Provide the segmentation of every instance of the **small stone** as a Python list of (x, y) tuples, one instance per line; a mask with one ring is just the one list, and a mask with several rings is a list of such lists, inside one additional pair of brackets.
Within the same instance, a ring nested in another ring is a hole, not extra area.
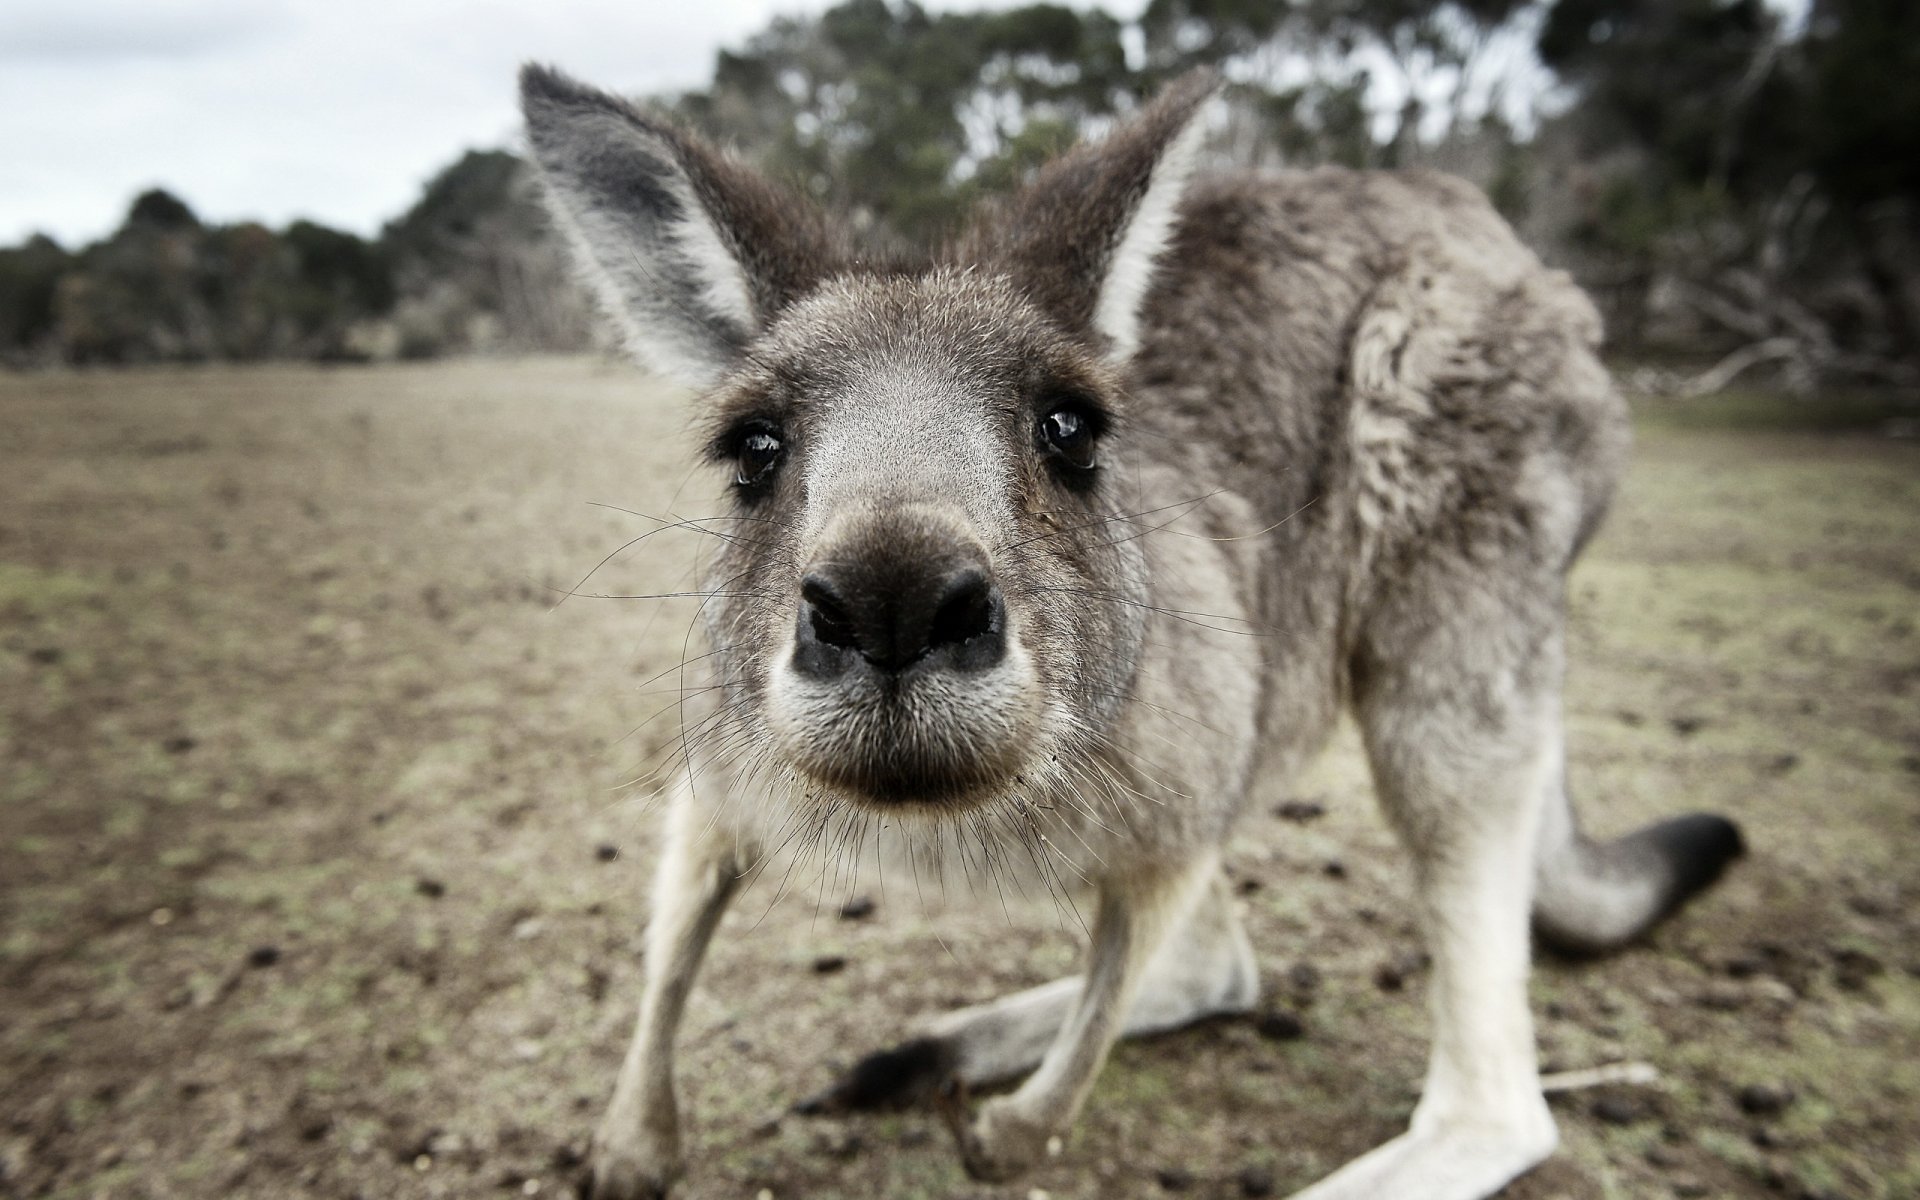
[(818, 1149), (828, 1156), (841, 1161), (849, 1161), (858, 1156), (865, 1148), (864, 1138), (859, 1133), (845, 1133), (840, 1135), (828, 1138), (818, 1144)]
[(154, 909), (149, 915), (149, 922), (156, 927), (164, 927), (170, 925), (176, 916), (170, 908), (163, 906)]
[(530, 916), (514, 924), (511, 935), (517, 940), (531, 940), (539, 936), (544, 929), (544, 921), (536, 916)]
[(437, 899), (443, 897), (447, 890), (446, 885), (440, 880), (427, 877), (417, 879), (414, 886), (417, 893), (431, 899)]
[(1305, 1033), (1304, 1024), (1300, 1017), (1292, 1012), (1276, 1009), (1262, 1013), (1256, 1025), (1256, 1031), (1263, 1038), (1276, 1041), (1288, 1041), (1300, 1039)]
[(1194, 1182), (1194, 1176), (1184, 1168), (1176, 1167), (1165, 1167), (1156, 1172), (1156, 1179), (1162, 1189), (1173, 1192), (1183, 1192), (1191, 1188)]
[(1263, 1166), (1250, 1166), (1240, 1171), (1237, 1182), (1241, 1193), (1244, 1197), (1255, 1198), (1270, 1196), (1275, 1189), (1275, 1178), (1271, 1169)]
[(537, 1178), (528, 1178), (522, 1184), (520, 1190), (523, 1195), (532, 1196), (540, 1192), (543, 1183)]
[(1857, 914), (1871, 918), (1883, 918), (1893, 915), (1894, 907), (1878, 898), (1864, 895), (1855, 895), (1848, 898), (1848, 906)]
[(1399, 992), (1411, 977), (1425, 970), (1428, 964), (1428, 955), (1419, 951), (1407, 951), (1377, 968), (1374, 974), (1374, 982), (1381, 991)]
[(1756, 954), (1748, 953), (1733, 957), (1727, 961), (1724, 968), (1727, 974), (1737, 979), (1746, 979), (1762, 973), (1766, 966), (1764, 960)]
[(839, 911), (840, 919), (850, 921), (862, 920), (872, 915), (875, 910), (875, 903), (870, 897), (860, 896), (848, 900)]
[(268, 944), (257, 946), (250, 951), (247, 957), (248, 966), (257, 969), (267, 968), (276, 964), (281, 959), (281, 950), (276, 946)]
[(815, 959), (812, 964), (812, 969), (816, 974), (825, 975), (834, 974), (844, 970), (848, 961), (845, 956), (837, 955), (825, 955)]
[(413, 1170), (423, 1173), (431, 1169), (433, 1162), (432, 1156), (426, 1153), (422, 1153), (415, 1156), (412, 1162)]
[(1755, 1083), (1741, 1087), (1736, 1100), (1743, 1112), (1756, 1116), (1774, 1116), (1782, 1112), (1793, 1103), (1795, 1097), (1791, 1089), (1783, 1085)]
[(1048, 1138), (1045, 1148), (1048, 1157), (1057, 1158), (1062, 1154), (1064, 1147), (1062, 1139), (1056, 1135)]
[(604, 863), (614, 862), (620, 855), (619, 847), (610, 843), (602, 843), (596, 847), (595, 854), (597, 861)]
[(1286, 974), (1286, 982), (1290, 990), (1301, 995), (1310, 995), (1318, 991), (1322, 980), (1321, 971), (1312, 963), (1302, 961), (1290, 966)]
[(1682, 1160), (1680, 1155), (1666, 1145), (1654, 1144), (1647, 1149), (1644, 1156), (1649, 1164), (1662, 1169), (1671, 1169), (1680, 1165)]
[(1708, 985), (1697, 997), (1698, 1003), (1703, 1007), (1718, 1011), (1733, 1011), (1745, 1007), (1749, 999), (1749, 993), (1737, 984), (1717, 982)]
[(1835, 956), (1836, 968), (1836, 983), (1844, 990), (1856, 992), (1864, 990), (1870, 980), (1884, 973), (1884, 965), (1873, 955), (1854, 949), (1844, 949)]
[(1646, 1115), (1641, 1105), (1630, 1099), (1617, 1096), (1602, 1096), (1593, 1101), (1592, 1110), (1595, 1117), (1606, 1124), (1621, 1126), (1631, 1125), (1641, 1119)]

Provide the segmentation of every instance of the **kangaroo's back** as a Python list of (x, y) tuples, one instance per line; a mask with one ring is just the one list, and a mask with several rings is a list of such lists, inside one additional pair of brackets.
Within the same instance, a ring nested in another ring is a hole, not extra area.
[[(1597, 358), (1601, 323), (1590, 302), (1564, 273), (1545, 269), (1476, 188), (1456, 178), (1430, 171), (1370, 172), (1322, 167), (1311, 171), (1234, 173), (1195, 180), (1151, 303), (1134, 375), (1144, 420), (1209, 462), (1209, 475), (1249, 495), (1274, 519), (1341, 495), (1400, 493), (1430, 513), (1438, 495), (1422, 498), (1476, 463), (1484, 476), (1533, 448), (1550, 449), (1577, 473), (1585, 506), (1601, 511), (1625, 456), (1625, 411)], [(1398, 445), (1418, 429), (1424, 447), (1417, 455)]]

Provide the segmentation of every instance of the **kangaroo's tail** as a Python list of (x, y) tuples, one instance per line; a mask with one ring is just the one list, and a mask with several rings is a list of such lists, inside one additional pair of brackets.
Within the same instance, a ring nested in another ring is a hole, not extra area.
[(1719, 878), (1728, 864), (1743, 853), (1746, 845), (1737, 824), (1719, 815), (1696, 813), (1665, 820), (1609, 841), (1594, 841), (1581, 832), (1563, 788), (1559, 788), (1544, 813), (1539, 848), (1533, 920), (1537, 935), (1551, 948), (1576, 955), (1602, 954), (1632, 942)]

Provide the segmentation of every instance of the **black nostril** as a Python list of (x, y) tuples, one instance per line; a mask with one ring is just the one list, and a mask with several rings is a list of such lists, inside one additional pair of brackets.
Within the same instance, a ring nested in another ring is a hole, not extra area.
[(998, 593), (982, 572), (975, 569), (964, 569), (949, 576), (943, 583), (926, 637), (926, 649), (932, 651), (948, 646), (958, 647), (977, 638), (994, 633), (1000, 625), (1000, 602)]
[(1005, 611), (1001, 595), (983, 568), (973, 562), (954, 563), (952, 556), (865, 555), (821, 563), (802, 576), (793, 663), (798, 672), (822, 679), (836, 678), (862, 662), (884, 675), (897, 675), (924, 663), (924, 669), (984, 670), (1002, 660), (1005, 650)]
[(829, 579), (817, 573), (809, 573), (801, 582), (801, 594), (808, 608), (807, 616), (813, 635), (818, 641), (837, 648), (853, 650), (858, 648), (854, 622), (845, 601), (838, 593)]

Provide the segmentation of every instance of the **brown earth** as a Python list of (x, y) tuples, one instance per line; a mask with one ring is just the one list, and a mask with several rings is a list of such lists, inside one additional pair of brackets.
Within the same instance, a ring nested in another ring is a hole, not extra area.
[[(645, 777), (673, 744), (672, 684), (693, 611), (687, 603), (554, 598), (652, 521), (595, 504), (682, 515), (711, 511), (706, 482), (690, 478), (681, 402), (610, 365), (544, 362), (349, 370), (196, 370), (0, 377), (0, 1196), (404, 1198), (562, 1193), (609, 1087), (630, 1019), (652, 828)], [(1776, 405), (1734, 399), (1643, 412), (1638, 460), (1608, 530), (1573, 577), (1572, 771), (1592, 825), (1613, 832), (1676, 809), (1721, 809), (1744, 822), (1754, 851), (1724, 884), (1641, 947), (1600, 964), (1543, 964), (1534, 985), (1544, 1057), (1559, 1068), (1645, 1059), (1661, 1079), (1556, 1099), (1565, 1148), (1513, 1197), (1914, 1197), (1920, 1185), (1920, 448), (1861, 431), (1805, 431)], [(837, 893), (757, 890), (727, 918), (683, 1035), (682, 1083), (692, 1124), (686, 1197), (1079, 1197), (1284, 1195), (1402, 1127), (1421, 1067), (1423, 993), (1400, 860), (1374, 811), (1350, 733), (1306, 780), (1270, 785), (1229, 859), (1283, 1019), (1222, 1021), (1118, 1050), (1066, 1151), (1016, 1188), (971, 1185), (931, 1113), (809, 1120), (785, 1111), (855, 1055), (898, 1037), (913, 1016), (1070, 971), (1077, 944), (1054, 908), (929, 916), (897, 885), (864, 920), (841, 920)], [(635, 545), (593, 580), (605, 592), (669, 591), (687, 578), (697, 538), (671, 531)]]

